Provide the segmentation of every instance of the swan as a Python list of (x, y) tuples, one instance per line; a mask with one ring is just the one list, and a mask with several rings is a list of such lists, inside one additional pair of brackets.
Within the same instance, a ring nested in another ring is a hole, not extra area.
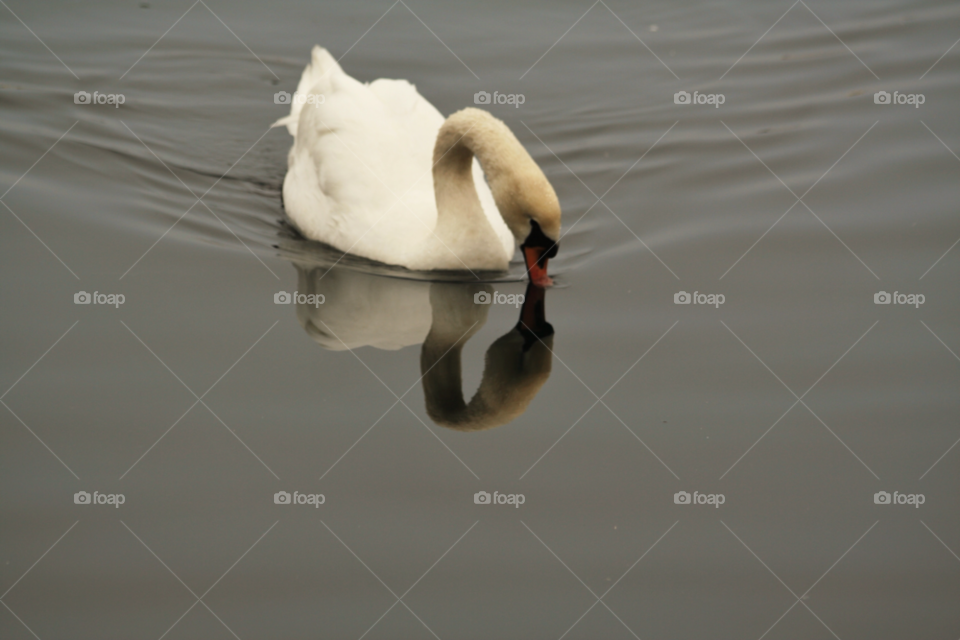
[(555, 191), (534, 160), (504, 123), (482, 109), (466, 108), (445, 119), (407, 80), (380, 79), (365, 84), (346, 74), (328, 51), (316, 45), (291, 100), (291, 112), (272, 126), (285, 126), (295, 140), (288, 154), (288, 170), (283, 183), (283, 203), (289, 218), (303, 235), (355, 255), (412, 270), (505, 271), (519, 244), (532, 282), (544, 287), (552, 283), (547, 273), (547, 260), (557, 254), (562, 213)]

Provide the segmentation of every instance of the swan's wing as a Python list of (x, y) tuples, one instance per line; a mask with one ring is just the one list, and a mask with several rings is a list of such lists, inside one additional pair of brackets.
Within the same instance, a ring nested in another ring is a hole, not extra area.
[(427, 134), (432, 130), (433, 134), (427, 144), (421, 146), (427, 147), (432, 157), (433, 145), (438, 131), (444, 120), (440, 112), (421, 95), (417, 91), (415, 85), (405, 80), (385, 79), (378, 79), (368, 85), (370, 90), (382, 103), (386, 111), (399, 121), (423, 134)]
[[(431, 163), (434, 140), (444, 118), (408, 82), (400, 80), (379, 80), (367, 85), (343, 73), (327, 51), (315, 49), (310, 67), (304, 73), (298, 93), (306, 98), (296, 100), (291, 115), (299, 113), (295, 128), (285, 121), (296, 137), (288, 159), (289, 169), (284, 185), (284, 203), (289, 216), (306, 236), (320, 239), (340, 249), (375, 260), (407, 266), (411, 253), (417, 250), (436, 224), (436, 207), (432, 184)], [(313, 82), (311, 89), (300, 90)]]

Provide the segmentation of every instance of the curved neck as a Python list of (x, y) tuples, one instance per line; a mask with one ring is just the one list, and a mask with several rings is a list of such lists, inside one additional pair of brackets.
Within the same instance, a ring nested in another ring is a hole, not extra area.
[(523, 207), (521, 184), (528, 186), (545, 179), (539, 169), (507, 126), (487, 112), (478, 109), (468, 108), (451, 115), (440, 128), (434, 149), (433, 166), (434, 187), (438, 212), (437, 232), (449, 231), (454, 225), (459, 229), (466, 224), (478, 229), (483, 227), (490, 228), (484, 217), (473, 179), (473, 157), (479, 160), (501, 215), (515, 237), (523, 238), (530, 229)]

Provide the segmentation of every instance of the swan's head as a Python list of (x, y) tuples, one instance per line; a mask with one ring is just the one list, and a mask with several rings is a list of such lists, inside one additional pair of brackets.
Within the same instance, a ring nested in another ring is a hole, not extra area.
[(559, 246), (559, 232), (554, 240), (544, 232), (536, 220), (530, 219), (531, 230), (520, 246), (530, 278), (530, 282), (540, 287), (552, 285), (553, 281), (547, 274), (547, 266), (548, 260), (557, 254)]

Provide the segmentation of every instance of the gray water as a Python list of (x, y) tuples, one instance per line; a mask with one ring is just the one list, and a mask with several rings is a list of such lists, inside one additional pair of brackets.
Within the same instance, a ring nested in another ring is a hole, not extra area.
[[(672, 638), (957, 638), (960, 634), (959, 446), (960, 328), (957, 324), (959, 128), (960, 6), (945, 2), (848, 2), (600, 3), (284, 2), (6, 2), (0, 9), (2, 344), (0, 431), (0, 636), (7, 638)], [(519, 310), (510, 305), (471, 306), (468, 294), (524, 294), (520, 262), (487, 282), (397, 272), (298, 238), (285, 223), (280, 193), (290, 136), (268, 125), (288, 111), (273, 93), (294, 90), (313, 44), (323, 44), (358, 79), (406, 78), (445, 115), (472, 103), (476, 92), (524, 95), (522, 106), (491, 105), (544, 169), (563, 205), (565, 234), (544, 303), (553, 336), (527, 409), (503, 426), (471, 433), (439, 426), (426, 406), (420, 346), (430, 326), (479, 326), (461, 353), (464, 397), (481, 385), (487, 349), (516, 325)], [(274, 304), (275, 293), (323, 292), (323, 307)], [(274, 504), (280, 491), (324, 495), (322, 506)], [(79, 91), (124, 95), (122, 106), (74, 103)], [(74, 504), (74, 493), (123, 494), (123, 505)], [(474, 504), (482, 491), (524, 495), (521, 505)], [(723, 294), (723, 305), (674, 304), (679, 293)], [(73, 303), (80, 292), (123, 295), (123, 305)], [(724, 97), (720, 106), (674, 103), (680, 91)], [(722, 505), (674, 504), (683, 491), (722, 497)], [(874, 103), (880, 91), (923, 97), (922, 105)], [(874, 304), (878, 293), (923, 296), (923, 304)], [(874, 504), (878, 491), (897, 495), (921, 504)]]

